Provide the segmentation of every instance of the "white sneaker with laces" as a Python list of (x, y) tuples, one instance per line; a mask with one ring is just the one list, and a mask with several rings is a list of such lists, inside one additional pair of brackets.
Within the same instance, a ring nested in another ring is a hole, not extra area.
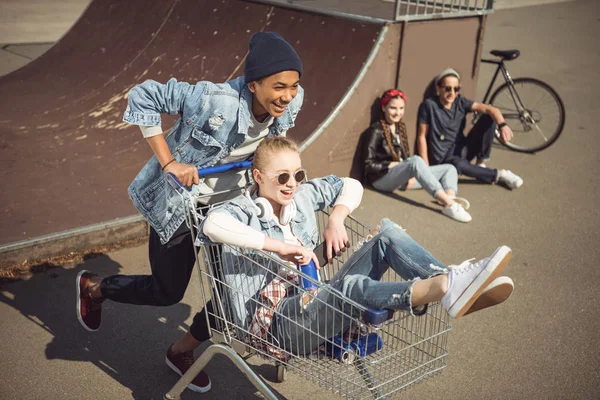
[(523, 184), (523, 179), (509, 170), (499, 170), (498, 182), (503, 183), (511, 189), (520, 188)]
[(442, 209), (442, 214), (443, 214), (457, 221), (466, 223), (471, 221), (472, 219), (471, 215), (457, 202), (456, 202), (449, 206)]
[(489, 258), (485, 258), (475, 263), (471, 263), (472, 260), (467, 260), (457, 266), (452, 266), (448, 275), (448, 286), (446, 294), (442, 298), (441, 302), (448, 314), (455, 318), (463, 316), (470, 308), (480, 295), (501, 273), (509, 262), (512, 250), (507, 246), (500, 246)]

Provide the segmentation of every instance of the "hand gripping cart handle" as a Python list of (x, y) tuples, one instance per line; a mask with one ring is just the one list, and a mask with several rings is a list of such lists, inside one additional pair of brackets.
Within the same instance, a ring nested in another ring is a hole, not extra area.
[[(170, 187), (177, 192), (180, 197), (184, 207), (188, 212), (185, 213), (186, 217), (186, 224), (191, 230), (194, 225), (198, 227), (203, 213), (196, 212), (195, 207), (198, 199), (194, 197), (172, 173), (167, 173), (167, 181)], [(251, 183), (251, 174), (249, 173), (249, 169), (252, 165), (252, 161), (240, 161), (202, 168), (198, 168), (198, 175), (200, 179), (200, 184), (208, 176), (236, 170), (243, 170), (247, 171), (247, 181)], [(217, 195), (229, 192), (235, 189), (229, 189), (213, 193), (211, 195)]]
[[(251, 161), (242, 161), (207, 167), (198, 169), (198, 173), (199, 177), (204, 177), (210, 175), (221, 173), (233, 170), (248, 170), (251, 166)], [(180, 181), (176, 178), (174, 174), (168, 173), (169, 178), (168, 183), (175, 189), (184, 188)]]

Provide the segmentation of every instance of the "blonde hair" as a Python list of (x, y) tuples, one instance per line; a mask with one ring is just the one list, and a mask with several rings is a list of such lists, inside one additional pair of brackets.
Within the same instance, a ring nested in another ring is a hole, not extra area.
[(257, 169), (260, 171), (264, 169), (271, 155), (282, 151), (289, 151), (298, 152), (298, 147), (295, 141), (292, 140), (283, 136), (276, 136), (272, 137), (269, 137), (263, 140), (258, 146), (254, 154), (251, 168), (252, 170)]

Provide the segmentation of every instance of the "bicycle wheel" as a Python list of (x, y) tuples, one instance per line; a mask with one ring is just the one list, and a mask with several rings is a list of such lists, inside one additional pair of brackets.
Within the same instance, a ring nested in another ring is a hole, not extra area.
[(513, 138), (511, 142), (502, 144), (514, 151), (532, 153), (545, 149), (554, 143), (562, 132), (565, 121), (565, 109), (562, 100), (555, 90), (545, 83), (533, 78), (518, 78), (513, 80), (516, 94), (511, 92), (510, 86), (506, 83), (499, 87), (492, 96), (490, 102), (502, 112), (506, 122), (513, 132)]

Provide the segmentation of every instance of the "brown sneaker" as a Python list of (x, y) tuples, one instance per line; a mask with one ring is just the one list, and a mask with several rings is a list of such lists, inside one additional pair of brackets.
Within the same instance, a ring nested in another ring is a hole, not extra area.
[(89, 331), (97, 331), (101, 323), (101, 311), (103, 299), (93, 299), (86, 289), (91, 278), (97, 275), (85, 270), (81, 270), (77, 276), (76, 280), (77, 302), (76, 307), (78, 320), (85, 329)]
[[(174, 371), (181, 376), (191, 367), (195, 360), (194, 358), (193, 351), (176, 354), (172, 352), (172, 344), (168, 350), (165, 360), (167, 365)], [(208, 375), (203, 371), (200, 372), (187, 387), (193, 391), (203, 393), (208, 392), (211, 388), (211, 382)]]

